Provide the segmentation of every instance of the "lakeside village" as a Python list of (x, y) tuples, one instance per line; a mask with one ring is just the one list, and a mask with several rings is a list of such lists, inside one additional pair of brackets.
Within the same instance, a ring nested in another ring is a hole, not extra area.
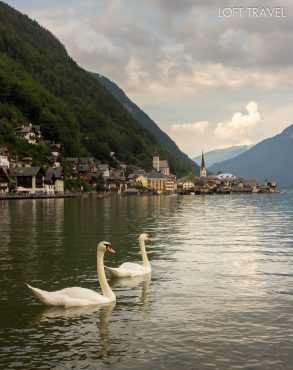
[[(60, 144), (51, 143), (51, 155), (44, 158), (44, 164), (38, 167), (32, 166), (33, 162), (32, 157), (25, 157), (20, 160), (11, 156), (9, 148), (4, 147), (0, 148), (0, 195), (2, 199), (24, 197), (61, 197), (79, 195), (89, 192), (99, 197), (107, 196), (112, 194), (129, 195), (175, 194), (186, 195), (209, 194), (250, 193), (271, 193), (276, 191), (277, 182), (273, 181), (267, 181), (260, 187), (254, 179), (242, 179), (230, 174), (207, 175), (203, 152), (199, 176), (190, 175), (177, 179), (175, 175), (171, 174), (168, 161), (160, 159), (159, 153), (155, 152), (153, 156), (153, 168), (149, 173), (144, 169), (127, 165), (115, 158), (115, 153), (110, 153), (118, 164), (118, 168), (114, 168), (93, 158), (64, 158), (71, 168), (70, 175), (66, 175), (61, 163), (65, 163), (62, 154), (62, 148)], [(15, 130), (17, 136), (33, 145), (37, 145), (41, 137), (40, 126), (29, 125), (20, 127)], [(68, 190), (68, 183), (80, 184), (78, 188)]]

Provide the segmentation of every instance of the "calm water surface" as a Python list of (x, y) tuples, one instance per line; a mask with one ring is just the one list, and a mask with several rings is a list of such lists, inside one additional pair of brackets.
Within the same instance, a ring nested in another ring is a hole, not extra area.
[[(75, 199), (1, 201), (0, 206), (0, 252), (1, 274), (0, 317), (0, 368), (7, 369), (244, 369), (293, 369), (293, 193), (271, 195), (147, 197), (112, 198), (103, 200)], [(115, 266), (126, 261), (139, 261), (138, 234), (148, 232), (157, 240), (147, 247), (153, 270), (151, 278), (109, 280), (117, 298), (116, 305), (65, 309), (57, 308), (44, 308), (26, 287), (24, 282), (48, 290), (53, 290), (73, 286), (80, 286), (100, 291), (96, 274), (96, 242), (103, 240), (110, 241), (119, 253), (105, 256), (106, 265)]]

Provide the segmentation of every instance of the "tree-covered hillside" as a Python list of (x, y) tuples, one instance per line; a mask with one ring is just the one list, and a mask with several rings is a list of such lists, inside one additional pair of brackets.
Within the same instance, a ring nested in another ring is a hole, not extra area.
[[(153, 135), (136, 121), (132, 116), (112, 95), (106, 88), (73, 61), (62, 44), (48, 31), (24, 15), (0, 1), (0, 136), (0, 145), (9, 145), (13, 152), (18, 151), (22, 154), (27, 149), (14, 138), (14, 129), (19, 125), (30, 122), (36, 125), (40, 125), (45, 138), (62, 144), (67, 156), (81, 156), (90, 155), (105, 161), (110, 161), (110, 151), (114, 151), (119, 159), (128, 163), (150, 168), (152, 155), (155, 150), (159, 150), (161, 156), (169, 160), (171, 169), (175, 174), (180, 175), (189, 172), (192, 167), (184, 164), (162, 148)], [(38, 148), (38, 153), (47, 148)]]
[(132, 101), (126, 95), (123, 90), (112, 81), (105, 77), (99, 74), (93, 74), (113, 95), (132, 115), (143, 126), (154, 135), (162, 147), (188, 165), (193, 167), (196, 172), (199, 172), (199, 167), (197, 164), (178, 148), (177, 144), (164, 132), (160, 129), (154, 121), (142, 110)]

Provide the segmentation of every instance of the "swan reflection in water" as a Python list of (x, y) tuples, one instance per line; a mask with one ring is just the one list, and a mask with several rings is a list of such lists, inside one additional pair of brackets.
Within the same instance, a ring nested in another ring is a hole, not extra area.
[[(126, 297), (125, 292), (129, 292), (129, 288), (135, 290), (137, 287), (140, 291), (140, 284), (141, 286), (141, 292), (139, 296), (139, 303), (135, 305), (137, 310), (142, 311), (147, 311), (149, 304), (149, 287), (151, 279), (151, 274), (133, 277), (115, 278), (111, 278), (110, 283), (111, 287), (118, 288), (118, 303), (124, 301), (127, 299), (127, 303), (138, 302), (134, 299), (129, 299), (129, 297)], [(114, 304), (111, 309), (109, 305), (102, 307), (100, 315), (100, 321), (97, 322), (97, 328), (99, 329), (100, 337), (100, 348), (98, 354), (99, 359), (103, 361), (106, 365), (112, 365), (118, 360), (111, 357), (111, 352), (113, 356), (113, 346), (111, 347), (111, 343), (113, 343), (113, 337), (111, 341), (111, 329), (109, 329), (109, 321)], [(119, 321), (118, 315), (113, 321)], [(118, 324), (113, 323), (114, 327)]]
[[(97, 338), (97, 350), (96, 357), (105, 363), (110, 365), (114, 359), (111, 355), (113, 348), (111, 350), (111, 343), (114, 343), (111, 339), (111, 328), (109, 325), (112, 312), (117, 302), (111, 302), (113, 303), (75, 307), (42, 307), (42, 311), (33, 319), (36, 321), (43, 321), (60, 320), (65, 321), (72, 320), (72, 326), (81, 325), (84, 320), (86, 321), (86, 325), (88, 325), (88, 321), (95, 324), (98, 331), (99, 338)], [(134, 303), (134, 309), (143, 312), (148, 310), (149, 306), (149, 287), (151, 280), (151, 273), (149, 275), (118, 279), (116, 278), (111, 278), (110, 285), (117, 288), (120, 294), (120, 300), (118, 297), (118, 302), (122, 300)], [(125, 293), (129, 292), (129, 288), (134, 291), (141, 291), (138, 297), (130, 300), (128, 296), (127, 298)], [(119, 321), (119, 317), (116, 317), (113, 322), (115, 328), (115, 321)]]
[(110, 357), (109, 352), (110, 333), (109, 328), (109, 320), (113, 309), (116, 303), (112, 303), (111, 305), (108, 305), (101, 308), (100, 317), (100, 319), (96, 324), (100, 334), (100, 348), (98, 352), (98, 358), (106, 362), (106, 360)]
[[(149, 303), (149, 288), (151, 280), (151, 273), (148, 273), (150, 274), (140, 276), (130, 277), (125, 277), (121, 278), (111, 277), (110, 283), (112, 287), (118, 288), (118, 291), (120, 287), (121, 289), (119, 290), (123, 292), (126, 291), (122, 288), (134, 288), (141, 284), (142, 287), (141, 292), (139, 299), (139, 310), (141, 311), (145, 311), (148, 309)], [(128, 289), (127, 292), (129, 291)], [(125, 301), (125, 296), (124, 299)]]
[[(107, 304), (93, 305), (67, 308), (58, 306), (54, 307), (48, 307), (42, 308), (42, 311), (33, 319), (36, 321), (43, 321), (60, 320), (68, 322), (71, 318), (72, 327), (74, 327), (82, 325), (84, 320), (86, 325), (88, 325), (89, 321), (95, 325), (98, 329), (99, 335), (97, 353), (97, 358), (98, 358), (105, 362), (110, 357), (108, 353), (110, 340), (109, 321), (113, 310), (117, 302), (112, 302)], [(88, 337), (83, 340), (87, 341)], [(95, 329), (93, 333), (95, 337)]]
[(104, 309), (108, 309), (111, 313), (115, 306), (116, 302), (111, 302), (113, 303), (86, 306), (70, 307), (66, 308), (61, 306), (49, 307), (45, 307), (39, 314), (35, 319), (39, 321), (44, 319), (57, 318), (70, 318), (80, 316), (89, 316), (95, 313)]

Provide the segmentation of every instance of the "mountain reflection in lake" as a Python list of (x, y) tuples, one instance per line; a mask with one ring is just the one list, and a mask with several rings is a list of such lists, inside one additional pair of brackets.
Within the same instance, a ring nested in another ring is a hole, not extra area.
[[(4, 201), (0, 202), (1, 262), (0, 333), (1, 340), (0, 368), (10, 369), (151, 369), (270, 369), (291, 369), (293, 361), (292, 349), (293, 253), (293, 193), (268, 195), (152, 197), (113, 198), (104, 200), (80, 199), (59, 199)], [(140, 262), (138, 234), (148, 232), (156, 241), (146, 246), (153, 269), (151, 276), (108, 280), (117, 298), (117, 304), (66, 309), (42, 306), (25, 286), (25, 282), (46, 290), (55, 290), (72, 286), (80, 286), (100, 291), (96, 271), (96, 243), (102, 240), (110, 241), (117, 251), (116, 255), (105, 254), (105, 265), (117, 266), (126, 261)]]

